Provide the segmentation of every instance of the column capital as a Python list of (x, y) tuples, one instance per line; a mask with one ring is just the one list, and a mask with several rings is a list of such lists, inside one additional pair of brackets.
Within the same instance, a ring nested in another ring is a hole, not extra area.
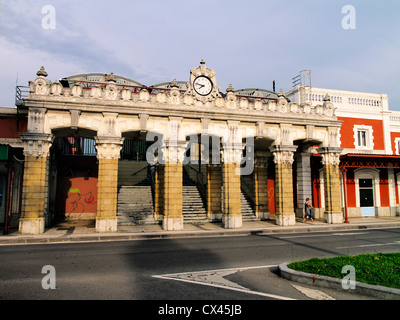
[(275, 164), (279, 163), (292, 164), (294, 160), (294, 152), (296, 151), (297, 147), (298, 146), (290, 145), (275, 145), (269, 148), (274, 156), (274, 162)]
[(321, 154), (322, 158), (322, 164), (325, 165), (339, 165), (340, 163), (340, 155), (343, 149), (344, 148), (336, 147), (324, 147), (316, 149), (318, 150), (316, 151)]
[(165, 140), (162, 149), (163, 156), (162, 163), (166, 163), (167, 162), (173, 164), (182, 163), (184, 162), (185, 152), (185, 148), (188, 142), (184, 141), (171, 139), (173, 140)]
[(118, 159), (120, 156), (120, 152), (123, 144), (124, 138), (120, 137), (98, 136), (95, 139), (97, 154), (97, 158), (100, 159)]
[(240, 142), (241, 143), (223, 142), (225, 143), (221, 143), (221, 159), (224, 164), (227, 164), (236, 163), (240, 164), (242, 159), (242, 143)]
[(51, 146), (54, 139), (54, 134), (39, 133), (27, 132), (23, 132), (25, 133), (20, 133), (20, 135), (24, 145), (24, 156), (40, 156), (45, 157), (49, 156), (49, 151)]

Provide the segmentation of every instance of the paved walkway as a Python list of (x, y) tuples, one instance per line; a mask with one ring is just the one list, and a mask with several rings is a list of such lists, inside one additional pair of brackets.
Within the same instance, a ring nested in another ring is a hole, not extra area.
[[(242, 228), (238, 229), (227, 229), (223, 228), (221, 223), (210, 223), (192, 224), (188, 223), (184, 225), (184, 230), (180, 231), (166, 231), (162, 229), (160, 225), (149, 225), (119, 226), (118, 231), (114, 233), (96, 233), (95, 228), (94, 221), (83, 221), (75, 220), (67, 221), (46, 229), (44, 233), (39, 235), (22, 235), (16, 230), (11, 230), (10, 234), (0, 236), (0, 245), (15, 244), (42, 243), (70, 242), (93, 241), (130, 240), (159, 239), (189, 237), (205, 237), (228, 236), (258, 234), (285, 233), (290, 232), (313, 232), (366, 229), (396, 227), (400, 227), (400, 217), (371, 217), (367, 218), (351, 218), (349, 223), (337, 224), (328, 224), (323, 221), (316, 220), (303, 223), (301, 219), (297, 219), (296, 224), (292, 226), (280, 226), (276, 225), (274, 220), (262, 221), (243, 222)], [(1, 229), (0, 234), (4, 234)]]

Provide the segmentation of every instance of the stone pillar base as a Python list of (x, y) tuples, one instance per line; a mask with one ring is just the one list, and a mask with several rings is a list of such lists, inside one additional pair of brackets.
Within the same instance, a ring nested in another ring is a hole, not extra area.
[(257, 218), (259, 218), (261, 220), (268, 220), (270, 217), (270, 212), (268, 211), (261, 211), (263, 212), (259, 212)]
[(343, 223), (343, 216), (342, 212), (338, 213), (331, 213), (325, 212), (324, 214), (324, 218), (327, 223), (335, 224), (339, 223)]
[(208, 215), (208, 219), (212, 221), (220, 221), (222, 218), (222, 213), (209, 213)]
[(44, 233), (45, 229), (45, 219), (43, 218), (21, 218), (19, 222), (19, 230), (21, 234), (29, 234), (33, 235), (40, 234)]
[(96, 218), (96, 232), (116, 232), (117, 230), (117, 218), (98, 218), (100, 217)]
[(222, 217), (222, 221), (223, 227), (228, 229), (241, 228), (242, 226), (242, 216), (231, 216), (223, 215)]
[(276, 218), (276, 224), (280, 226), (288, 226), (295, 225), (295, 215), (294, 213), (292, 214), (284, 215), (280, 214), (279, 216), (277, 213)]
[(164, 217), (162, 224), (162, 226), (163, 230), (170, 231), (179, 231), (183, 230), (183, 218), (168, 218)]

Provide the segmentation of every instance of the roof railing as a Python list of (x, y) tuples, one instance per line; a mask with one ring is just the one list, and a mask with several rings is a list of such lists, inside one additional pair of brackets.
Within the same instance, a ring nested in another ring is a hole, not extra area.
[(16, 86), (15, 101), (16, 106), (20, 106), (25, 104), (24, 103), (23, 99), (28, 97), (30, 90), (29, 86)]

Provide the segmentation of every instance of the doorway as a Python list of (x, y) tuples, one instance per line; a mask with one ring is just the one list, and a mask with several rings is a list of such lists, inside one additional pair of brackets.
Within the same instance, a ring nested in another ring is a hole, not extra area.
[(375, 216), (374, 197), (373, 179), (359, 179), (359, 196), (361, 211), (361, 215), (364, 217), (371, 216)]
[(7, 196), (6, 198), (7, 184), (7, 176), (4, 174), (0, 174), (0, 225), (2, 225), (3, 224), (5, 220), (6, 204), (7, 200), (6, 202)]

